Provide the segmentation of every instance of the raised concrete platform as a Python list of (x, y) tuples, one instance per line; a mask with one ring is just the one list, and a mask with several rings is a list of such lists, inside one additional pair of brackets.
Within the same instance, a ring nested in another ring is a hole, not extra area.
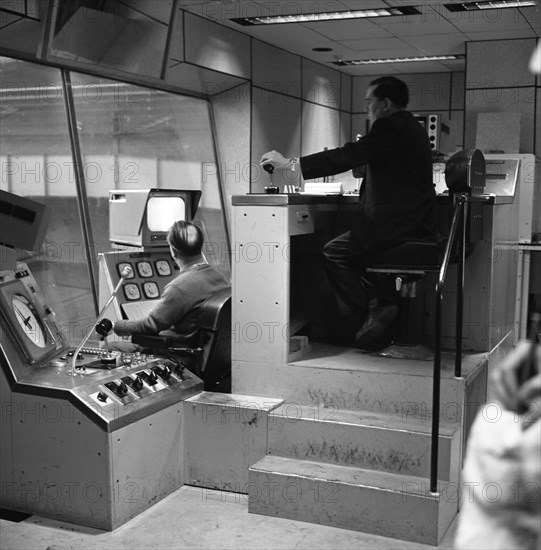
[[(285, 365), (234, 361), (232, 366), (233, 394), (271, 395), (288, 403), (331, 407), (341, 410), (373, 411), (393, 415), (430, 419), (432, 414), (432, 363), (428, 361), (394, 359), (370, 355), (353, 348), (346, 348), (320, 344), (312, 344), (312, 351), (300, 360)], [(471, 416), (470, 409), (476, 410), (484, 402), (486, 381), (487, 353), (464, 354), (461, 379), (454, 378), (454, 354), (445, 352), (442, 357), (441, 402), (440, 416), (443, 422), (462, 422), (464, 414)], [(480, 396), (475, 381), (483, 390)]]
[(465, 437), (476, 410), (485, 401), (488, 355), (483, 353), (465, 354), (463, 362), (463, 377), (455, 379), (453, 354), (443, 356), (438, 465), (438, 494), (429, 493), (429, 484), (432, 405), (432, 362), (417, 360), (401, 360), (365, 354), (355, 349), (313, 344), (311, 352), (288, 365), (233, 361), (233, 394), (213, 394), (206, 392), (185, 402), (187, 483), (204, 487), (248, 494), (250, 512), (360, 531), (421, 543), (437, 545), (459, 509), (458, 489)]

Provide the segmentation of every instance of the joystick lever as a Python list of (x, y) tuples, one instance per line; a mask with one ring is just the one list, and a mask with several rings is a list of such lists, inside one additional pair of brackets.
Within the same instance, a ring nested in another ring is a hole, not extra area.
[(267, 172), (269, 173), (270, 179), (270, 186), (265, 188), (266, 192), (271, 194), (275, 194), (278, 193), (278, 187), (275, 186), (273, 182), (273, 177), (274, 167), (272, 164), (268, 163), (263, 165), (263, 169)]
[(112, 322), (108, 319), (104, 317), (96, 326), (96, 332), (104, 341), (105, 348), (107, 356), (110, 354), (108, 346), (107, 337), (111, 331), (113, 326)]

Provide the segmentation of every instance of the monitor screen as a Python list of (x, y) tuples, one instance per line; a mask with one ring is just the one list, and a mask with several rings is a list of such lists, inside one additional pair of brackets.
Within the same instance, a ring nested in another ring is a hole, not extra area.
[(147, 222), (148, 230), (152, 232), (167, 232), (174, 222), (186, 219), (186, 204), (183, 197), (161, 196), (150, 196), (147, 205)]

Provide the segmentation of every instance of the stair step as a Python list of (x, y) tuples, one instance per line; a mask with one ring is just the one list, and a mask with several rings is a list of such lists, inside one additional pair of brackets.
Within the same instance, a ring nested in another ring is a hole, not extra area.
[(251, 467), (249, 475), (249, 512), (267, 516), (284, 518), (364, 532), (426, 544), (438, 545), (457, 512), (459, 502), (454, 497), (456, 490), (446, 491), (448, 483), (440, 482), (439, 494), (430, 494), (428, 478), (412, 476), (290, 458), (266, 456)]
[[(430, 468), (431, 422), (408, 416), (402, 418), (369, 411), (352, 411), (320, 406), (303, 406), (288, 402), (269, 412), (268, 445), (268, 454), (278, 456), (391, 472), (428, 477)], [(440, 479), (457, 483), (459, 479), (460, 433), (460, 424), (443, 423), (440, 427), (438, 471)]]
[[(341, 409), (383, 412), (389, 414), (416, 416), (422, 419), (430, 419), (432, 414), (433, 367), (430, 361), (400, 360), (364, 354), (353, 348), (337, 348), (313, 345), (314, 350), (308, 357), (290, 364), (282, 365), (234, 361), (232, 365), (234, 385), (233, 391), (239, 394), (256, 392), (265, 395), (272, 395), (287, 402), (333, 406)], [(454, 356), (446, 354), (442, 358), (442, 369), (440, 415), (442, 419), (451, 422), (461, 422), (466, 388), (486, 367), (486, 355), (478, 354), (463, 357), (463, 378), (454, 378)]]

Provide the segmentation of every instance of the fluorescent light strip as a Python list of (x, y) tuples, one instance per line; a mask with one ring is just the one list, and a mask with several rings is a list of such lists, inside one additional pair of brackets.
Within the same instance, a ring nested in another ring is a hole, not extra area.
[(244, 26), (274, 24), (334, 21), (347, 19), (370, 18), (389, 16), (393, 16), (416, 15), (422, 13), (414, 7), (410, 6), (405, 7), (377, 9), (354, 10), (312, 13), (269, 16), (231, 19), (233, 21)]
[(418, 62), (433, 61), (456, 60), (464, 59), (465, 55), (432, 55), (434, 56), (429, 56), (390, 58), (356, 60), (341, 60), (333, 61), (332, 63), (337, 65), (344, 66), (371, 65), (378, 64)]
[(535, 0), (501, 0), (499, 1), (491, 1), (471, 2), (456, 4), (444, 4), (444, 6), (447, 10), (452, 12), (482, 10), (516, 8), (536, 6)]

